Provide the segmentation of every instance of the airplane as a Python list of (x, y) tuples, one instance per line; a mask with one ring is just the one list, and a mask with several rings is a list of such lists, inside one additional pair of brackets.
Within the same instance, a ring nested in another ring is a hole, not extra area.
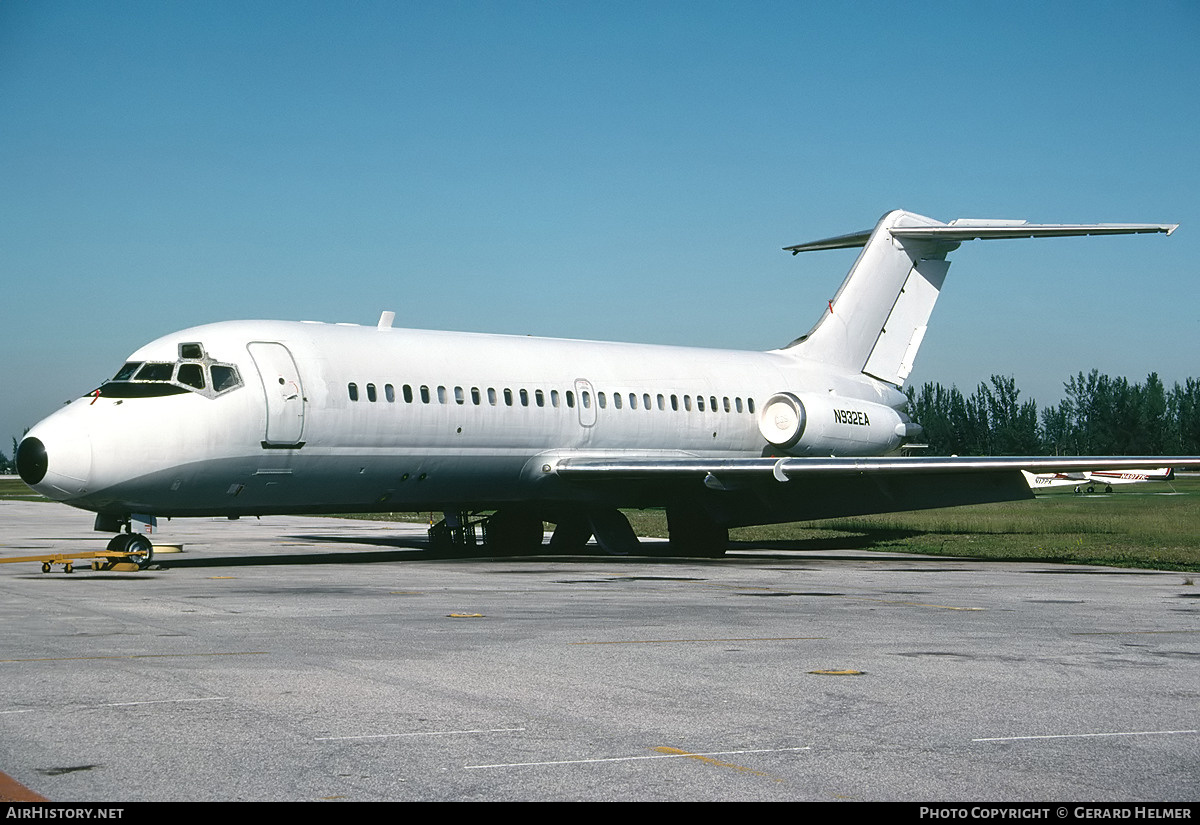
[[(1023, 221), (960, 219), (946, 223), (898, 209), (885, 214), (873, 229), (787, 247), (789, 253), (863, 247), (853, 267), (811, 331), (782, 348), (758, 352), (394, 328), (394, 312), (384, 312), (375, 326), (283, 321), (223, 321), (166, 335), (136, 350), (110, 380), (36, 424), (20, 443), (16, 461), (22, 480), (48, 497), (96, 513), (95, 529), (115, 534), (107, 548), (149, 563), (153, 546), (131, 524), (160, 517), (230, 517), (333, 512), (442, 511), (453, 536), (473, 517), (482, 527), (486, 553), (543, 553), (544, 522), (554, 523), (549, 552), (576, 553), (592, 538), (609, 554), (658, 552), (699, 557), (723, 556), (731, 527), (1028, 498), (1032, 493), (1020, 473), (1200, 466), (1200, 458), (912, 457), (897, 454), (922, 428), (907, 416), (903, 391), (949, 266), (946, 255), (968, 240), (1174, 232), (1177, 224), (1030, 224)], [(665, 508), (669, 542), (640, 545), (621, 508)]]
[(1153, 469), (1131, 470), (1102, 469), (1090, 471), (1049, 473), (1034, 474), (1027, 472), (1022, 473), (1032, 490), (1060, 486), (1074, 486), (1077, 494), (1087, 484), (1086, 492), (1092, 493), (1097, 484), (1105, 484), (1105, 492), (1112, 493), (1112, 485), (1139, 483), (1150, 481), (1171, 481), (1174, 477), (1174, 468), (1162, 467)]

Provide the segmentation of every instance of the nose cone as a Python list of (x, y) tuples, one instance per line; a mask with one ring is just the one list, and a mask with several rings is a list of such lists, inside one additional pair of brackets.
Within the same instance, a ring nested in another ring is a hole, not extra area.
[(68, 501), (86, 492), (92, 469), (92, 449), (88, 434), (79, 430), (75, 421), (70, 421), (69, 409), (54, 415), (37, 425), (18, 445), (16, 460), (18, 471), (23, 481), (38, 492), (55, 500)]
[(47, 452), (43, 443), (39, 438), (27, 437), (18, 446), (16, 458), (18, 472), (22, 480), (27, 484), (31, 486), (38, 484), (44, 479), (48, 468)]

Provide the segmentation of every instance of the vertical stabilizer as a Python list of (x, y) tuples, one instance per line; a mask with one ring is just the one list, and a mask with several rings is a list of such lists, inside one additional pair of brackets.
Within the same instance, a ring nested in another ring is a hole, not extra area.
[(786, 350), (849, 372), (861, 372), (900, 387), (909, 375), (948, 268), (946, 255), (967, 240), (1161, 233), (1171, 235), (1177, 224), (1030, 224), (1023, 220), (958, 219), (947, 223), (900, 210), (887, 213), (871, 231), (854, 233), (784, 248), (793, 252), (859, 247), (864, 248), (825, 313), (809, 333), (795, 341)]
[(898, 210), (886, 214), (871, 232), (848, 235), (788, 248), (792, 252), (863, 246), (863, 250), (822, 317), (809, 333), (788, 348), (807, 357), (852, 372), (862, 372), (900, 387), (909, 375), (949, 265), (944, 256), (959, 243), (894, 236), (893, 229), (946, 226), (929, 218)]

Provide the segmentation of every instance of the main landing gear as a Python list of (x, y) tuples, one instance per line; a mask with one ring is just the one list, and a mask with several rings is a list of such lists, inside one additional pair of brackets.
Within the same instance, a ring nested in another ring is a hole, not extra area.
[(555, 525), (548, 546), (543, 543), (545, 529), (541, 513), (521, 508), (506, 508), (484, 516), (467, 511), (446, 511), (443, 519), (429, 529), (430, 542), (436, 549), (456, 551), (464, 555), (571, 555), (585, 552), (589, 541), (594, 537), (599, 548), (610, 555), (641, 555), (710, 558), (724, 556), (728, 545), (728, 529), (716, 522), (700, 507), (673, 506), (666, 509), (670, 543), (641, 543), (625, 515), (616, 508), (582, 508), (557, 511), (549, 515)]
[(533, 555), (541, 553), (544, 534), (543, 522), (536, 514), (522, 510), (501, 509), (488, 516), (480, 516), (469, 511), (446, 511), (443, 519), (429, 528), (430, 543), (437, 549), (456, 551), (464, 555)]

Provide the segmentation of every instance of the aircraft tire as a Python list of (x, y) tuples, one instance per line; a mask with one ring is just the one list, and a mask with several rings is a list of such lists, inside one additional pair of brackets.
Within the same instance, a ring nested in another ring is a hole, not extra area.
[[(127, 550), (130, 538), (130, 534), (120, 533), (111, 538), (106, 547), (106, 552), (117, 553), (123, 553)], [(126, 557), (119, 555), (115, 555), (107, 557), (107, 561), (111, 564), (115, 564), (127, 561)]]
[(549, 544), (549, 551), (554, 554), (576, 554), (584, 552), (588, 542), (592, 536), (591, 525), (586, 515), (580, 514), (561, 517), (556, 523)]
[(729, 540), (728, 529), (716, 523), (699, 507), (668, 507), (667, 512), (668, 530), (671, 555), (685, 557), (719, 558), (725, 555)]
[(139, 534), (129, 534), (126, 549), (131, 555), (126, 559), (136, 564), (142, 569), (147, 568), (153, 561), (153, 546), (151, 542), (146, 536)]
[(590, 528), (600, 548), (609, 555), (622, 556), (642, 553), (640, 542), (625, 515), (616, 509), (590, 511), (588, 517)]
[(499, 555), (533, 555), (541, 552), (544, 533), (543, 524), (540, 518), (532, 513), (519, 510), (499, 510), (488, 519), (486, 525), (487, 545), (489, 552)]

